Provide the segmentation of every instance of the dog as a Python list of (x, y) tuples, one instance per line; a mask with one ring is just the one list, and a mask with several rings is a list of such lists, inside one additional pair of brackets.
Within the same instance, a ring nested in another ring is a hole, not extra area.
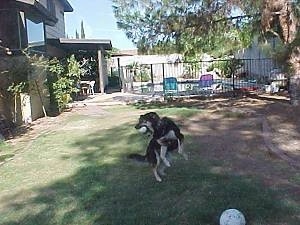
[(150, 135), (160, 144), (161, 148), (160, 153), (160, 157), (167, 167), (170, 167), (170, 163), (166, 157), (168, 142), (170, 140), (177, 140), (178, 144), (178, 153), (184, 156), (185, 159), (187, 159), (187, 154), (183, 150), (183, 144), (184, 136), (181, 132), (179, 128), (170, 118), (166, 117), (160, 118), (158, 114), (154, 112), (149, 112), (139, 117), (139, 120), (135, 127), (137, 129), (141, 132)]
[[(167, 157), (169, 152), (176, 150), (183, 155), (186, 160), (188, 158), (186, 154), (183, 150), (183, 146), (184, 136), (180, 131), (177, 125), (170, 119), (166, 117), (160, 118), (156, 112), (151, 112), (140, 116), (138, 124), (134, 127), (141, 132), (148, 135), (148, 136), (153, 135), (147, 147), (146, 154), (144, 155), (134, 154), (130, 154), (128, 158), (134, 159), (140, 161), (148, 161), (152, 166), (154, 175), (157, 181), (161, 182), (162, 180), (158, 174), (165, 175), (164, 171), (166, 167), (170, 167), (170, 163)], [(164, 163), (162, 164), (160, 163), (161, 159)]]
[[(161, 147), (159, 143), (153, 138), (151, 138), (146, 150), (146, 154), (142, 155), (134, 153), (129, 155), (128, 158), (136, 160), (142, 162), (148, 162), (152, 167), (152, 171), (155, 177), (156, 181), (161, 182), (162, 180), (160, 175), (164, 176), (166, 175), (165, 171), (166, 167), (164, 163), (161, 163), (160, 153)], [(167, 144), (168, 145), (167, 150), (166, 157), (170, 156), (169, 155), (169, 152), (171, 152), (178, 149), (178, 144), (177, 140), (169, 140)]]

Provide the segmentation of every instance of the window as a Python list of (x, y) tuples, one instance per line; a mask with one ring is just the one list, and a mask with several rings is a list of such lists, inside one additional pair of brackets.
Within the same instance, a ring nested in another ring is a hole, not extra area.
[(47, 8), (53, 16), (56, 16), (56, 11), (55, 7), (54, 0), (47, 0)]
[(27, 18), (26, 21), (27, 32), (28, 46), (30, 51), (35, 52), (45, 52), (45, 42), (44, 29), (44, 25), (41, 21), (41, 23), (36, 23), (31, 20)]

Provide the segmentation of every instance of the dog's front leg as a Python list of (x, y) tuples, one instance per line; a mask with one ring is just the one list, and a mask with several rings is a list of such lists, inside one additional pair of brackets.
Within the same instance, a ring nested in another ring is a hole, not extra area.
[(161, 147), (160, 156), (166, 166), (169, 167), (171, 166), (170, 163), (166, 157), (167, 149), (169, 147), (165, 146), (162, 145)]
[(155, 177), (158, 182), (161, 182), (162, 180), (158, 174), (158, 173), (157, 171), (160, 164), (160, 158), (159, 154), (155, 152), (156, 158), (156, 164), (153, 169), (153, 172)]

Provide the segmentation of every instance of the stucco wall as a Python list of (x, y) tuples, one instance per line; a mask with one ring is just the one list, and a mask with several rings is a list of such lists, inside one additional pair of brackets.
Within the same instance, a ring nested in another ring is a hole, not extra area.
[(35, 79), (30, 81), (30, 92), (29, 90), (30, 100), (31, 113), (32, 120), (35, 120), (46, 115), (44, 115), (43, 106), (47, 112), (50, 107), (50, 97), (48, 89), (45, 84), (45, 83), (47, 76), (46, 72), (42, 69), (41, 68), (37, 68), (33, 71), (33, 75)]
[(246, 68), (243, 69), (246, 71), (251, 71), (252, 75), (262, 75), (270, 73), (270, 71), (276, 68), (276, 65), (271, 58), (268, 61), (269, 58), (264, 52), (260, 45), (259, 44), (257, 38), (255, 38), (251, 46), (248, 48), (240, 50), (235, 54), (235, 57), (239, 59), (251, 59), (251, 63), (247, 63)]

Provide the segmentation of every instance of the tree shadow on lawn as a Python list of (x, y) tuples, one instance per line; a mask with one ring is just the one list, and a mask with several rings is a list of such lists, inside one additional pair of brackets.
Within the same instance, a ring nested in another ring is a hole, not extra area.
[[(192, 152), (193, 157), (190, 161), (185, 161), (176, 156), (171, 168), (167, 171), (168, 175), (161, 184), (156, 182), (147, 164), (137, 164), (127, 160), (126, 154), (136, 152), (143, 153), (148, 141), (133, 129), (128, 129), (133, 124), (124, 124), (112, 129), (96, 132), (75, 141), (72, 145), (81, 147), (81, 152), (70, 156), (82, 161), (82, 167), (74, 174), (44, 187), (34, 189), (35, 194), (22, 201), (17, 200), (22, 196), (26, 195), (26, 191), (6, 198), (7, 203), (5, 209), (0, 210), (2, 216), (0, 220), (2, 225), (11, 225), (20, 224), (24, 225), (41, 224), (47, 225), (60, 224), (106, 224), (124, 225), (185, 224), (218, 224), (218, 219), (222, 211), (228, 208), (237, 208), (245, 213), (248, 224), (275, 224), (275, 222), (288, 221), (290, 225), (297, 223), (291, 219), (295, 214), (294, 208), (278, 199), (278, 193), (265, 187), (257, 180), (247, 176), (238, 176), (222, 171), (216, 172), (212, 170), (216, 162), (201, 158), (193, 140), (203, 138), (199, 136), (187, 135), (187, 150)], [(222, 167), (222, 162), (218, 160), (218, 165)]]
[[(235, 97), (228, 97), (217, 96), (206, 98), (208, 97), (203, 97), (181, 98), (163, 102), (159, 101), (147, 102), (143, 101), (131, 104), (131, 105), (137, 109), (145, 110), (154, 109), (176, 108), (201, 109), (208, 109), (212, 110), (220, 108), (243, 107), (249, 107), (253, 109), (260, 110), (260, 112), (268, 105), (278, 105), (282, 104), (286, 105), (290, 105), (288, 101), (284, 99), (277, 99), (270, 96), (269, 97), (265, 96), (263, 97), (255, 94), (247, 93), (240, 94)], [(254, 102), (264, 102), (264, 105), (259, 106)]]

